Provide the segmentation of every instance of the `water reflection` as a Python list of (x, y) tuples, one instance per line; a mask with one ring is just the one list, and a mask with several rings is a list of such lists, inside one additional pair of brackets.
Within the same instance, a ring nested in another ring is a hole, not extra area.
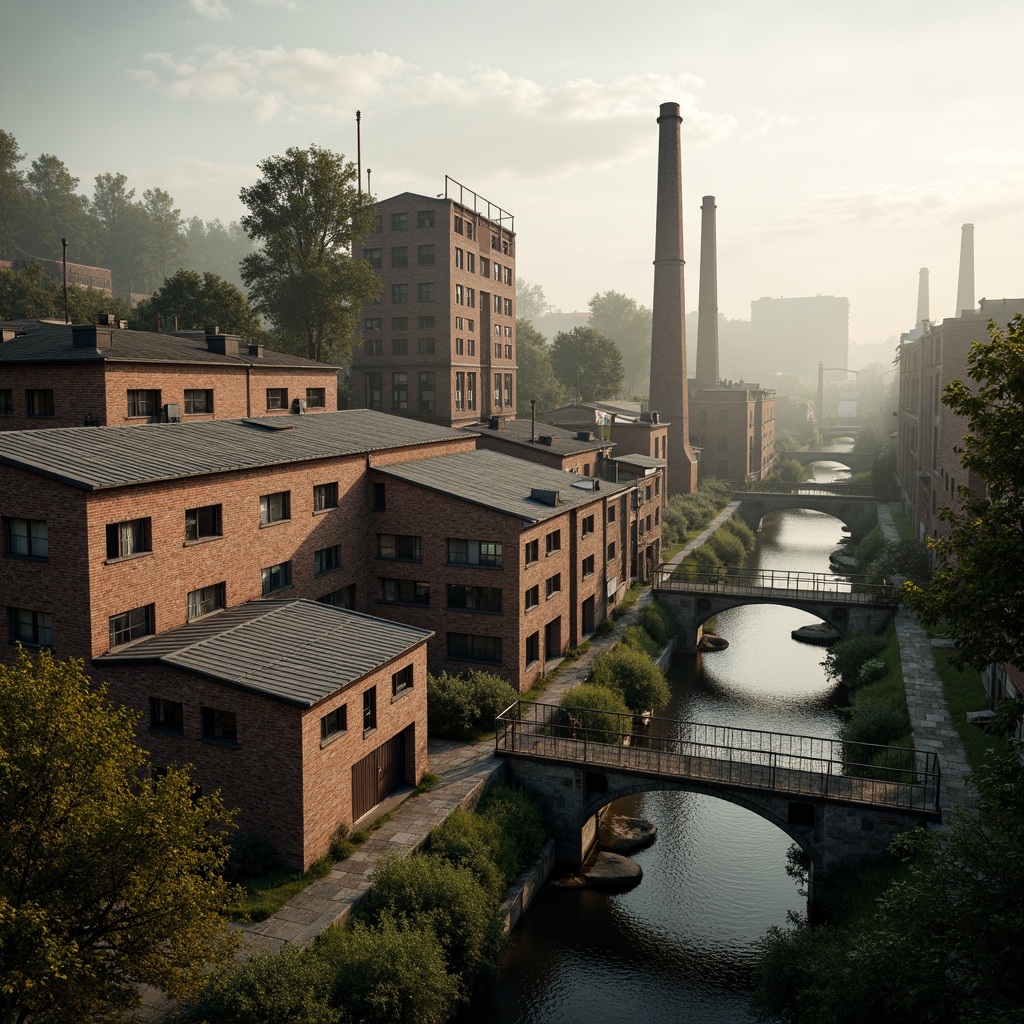
[[(747, 995), (759, 938), (771, 924), (784, 924), (787, 911), (804, 909), (784, 866), (789, 837), (755, 814), (725, 801), (693, 794), (655, 792), (616, 801), (615, 813), (648, 818), (660, 829), (656, 844), (634, 856), (644, 869), (644, 882), (629, 893), (613, 896), (547, 886), (529, 912), (502, 964), (498, 980), (459, 1018), (462, 1023), (537, 1024), (613, 1019), (624, 1024), (670, 1021), (682, 1024), (738, 1024), (754, 1020)], [(836, 735), (835, 689), (824, 677), (820, 664), (823, 650), (791, 640), (791, 630), (818, 620), (797, 610), (765, 605), (732, 609), (717, 618), (717, 631), (731, 641), (727, 651), (676, 658), (670, 671), (674, 702), (663, 714), (687, 720), (829, 737)], [(752, 564), (760, 567), (826, 572), (828, 555), (842, 537), (839, 521), (819, 513), (794, 511), (774, 515), (765, 521)]]

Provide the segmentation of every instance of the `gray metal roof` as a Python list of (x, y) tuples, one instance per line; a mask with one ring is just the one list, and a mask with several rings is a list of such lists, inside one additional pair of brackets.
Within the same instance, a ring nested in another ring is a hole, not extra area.
[(338, 368), (306, 358), (265, 348), (262, 356), (249, 355), (245, 344), (241, 354), (235, 356), (221, 354), (207, 350), (205, 335), (198, 332), (184, 332), (180, 335), (103, 327), (98, 330), (111, 330), (112, 348), (73, 348), (71, 325), (41, 321), (14, 320), (0, 322), (0, 326), (26, 332), (25, 337), (18, 337), (0, 346), (0, 364), (110, 362), (181, 363), (190, 364), (316, 368), (328, 371)]
[(641, 454), (628, 454), (613, 457), (613, 461), (630, 464), (651, 469), (664, 468), (667, 464), (666, 460), (656, 458)]
[[(382, 467), (374, 467), (376, 471), (459, 499), (531, 522), (538, 522), (557, 516), (570, 507), (584, 505), (630, 488), (630, 484), (608, 482), (552, 468), (486, 449), (474, 450)], [(530, 496), (533, 488), (557, 492), (559, 505), (551, 506)]]
[(162, 663), (192, 671), (275, 700), (307, 709), (408, 651), (434, 634), (430, 631), (303, 599), (280, 601), (255, 601), (227, 610), (93, 659), (98, 666)]
[[(498, 430), (491, 429), (487, 424), (471, 424), (461, 428), (465, 431), (512, 444), (524, 445), (542, 452), (548, 451), (560, 455), (571, 455), (606, 449), (615, 447), (613, 442), (593, 437), (590, 431), (574, 431), (540, 422), (534, 428), (529, 420), (503, 420)], [(542, 436), (550, 437), (552, 442), (549, 446), (534, 439)], [(579, 439), (578, 433), (588, 433), (588, 440)]]
[(344, 410), (339, 412), (281, 416), (244, 420), (222, 420), (112, 427), (80, 427), (0, 432), (0, 463), (22, 467), (89, 491), (346, 455), (358, 454), (466, 437), (458, 430), (368, 410)]

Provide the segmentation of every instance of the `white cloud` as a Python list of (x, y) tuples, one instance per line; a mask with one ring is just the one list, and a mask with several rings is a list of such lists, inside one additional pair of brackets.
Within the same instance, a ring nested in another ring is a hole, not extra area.
[(197, 13), (203, 17), (213, 20), (231, 20), (231, 11), (222, 0), (188, 0), (189, 6)]

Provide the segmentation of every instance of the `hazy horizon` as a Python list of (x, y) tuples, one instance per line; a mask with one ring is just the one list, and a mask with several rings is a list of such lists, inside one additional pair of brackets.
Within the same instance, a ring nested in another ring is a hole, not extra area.
[(851, 344), (876, 344), (913, 327), (919, 267), (930, 267), (932, 319), (954, 315), (961, 223), (975, 223), (977, 299), (1024, 296), (1024, 147), (1014, 130), (1024, 87), (1000, 43), (1024, 25), (1024, 7), (999, 0), (965, 10), (953, 2), (863, 3), (854, 10), (796, 0), (771, 4), (728, 0), (712, 8), (655, 2), (632, 6), (630, 22), (609, 2), (546, 4), (524, 0), (513, 9), (456, 2), (430, 7), (398, 0), (382, 15), (314, 0), (174, 0), (161, 6), (102, 0), (86, 6), (9, 0), (0, 18), (7, 46), (0, 125), (15, 136), (28, 161), (49, 152), (63, 160), (89, 196), (96, 173), (122, 171), (139, 197), (145, 188), (166, 188), (184, 215), (229, 222), (242, 214), (237, 191), (256, 180), (258, 160), (312, 142), (356, 158), (355, 109), (362, 110), (362, 165), (380, 198), (406, 191), (437, 195), (447, 173), (516, 215), (518, 277), (542, 286), (550, 303), (565, 311), (585, 309), (591, 295), (612, 289), (651, 304), (658, 104), (681, 103), (687, 308), (696, 308), (701, 197), (717, 196), (720, 311), (731, 319), (747, 319), (757, 297), (832, 295), (849, 297)]

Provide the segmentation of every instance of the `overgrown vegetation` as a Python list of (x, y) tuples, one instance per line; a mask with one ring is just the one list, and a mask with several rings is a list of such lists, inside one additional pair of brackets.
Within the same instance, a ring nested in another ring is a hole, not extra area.
[(463, 674), (442, 673), (436, 676), (429, 673), (427, 679), (429, 736), (454, 740), (473, 741), (493, 732), (495, 717), (519, 699), (520, 694), (498, 675), (481, 670), (472, 670)]
[(197, 1024), (379, 1024), (443, 1024), (467, 995), (473, 977), (491, 971), (504, 940), (498, 909), (509, 884), (538, 856), (546, 839), (543, 811), (534, 798), (521, 790), (499, 784), (486, 793), (476, 813), (456, 812), (431, 834), (426, 854), (384, 859), (375, 867), (371, 889), (351, 926), (329, 928), (305, 951), (289, 945), (279, 954), (261, 954), (214, 975), (197, 1002), (182, 1013), (182, 1019)]
[(737, 515), (733, 515), (716, 530), (703, 545), (681, 560), (675, 572), (702, 571), (718, 568), (742, 566), (748, 553), (753, 550), (756, 543), (756, 537), (748, 525)]
[(727, 484), (712, 477), (700, 484), (696, 492), (684, 495), (680, 494), (674, 495), (669, 499), (662, 518), (662, 541), (663, 551), (681, 546), (698, 534), (731, 499), (733, 489)]

